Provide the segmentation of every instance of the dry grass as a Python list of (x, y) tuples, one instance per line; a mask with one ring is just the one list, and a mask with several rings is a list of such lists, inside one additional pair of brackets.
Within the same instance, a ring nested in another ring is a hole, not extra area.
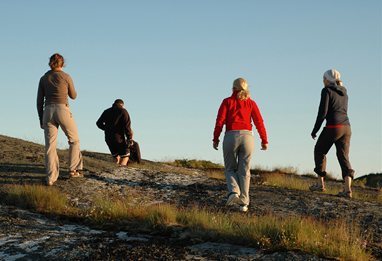
[(277, 249), (299, 249), (305, 252), (321, 256), (330, 257), (338, 257), (347, 260), (370, 260), (371, 256), (365, 252), (364, 246), (365, 240), (361, 236), (360, 231), (356, 225), (351, 225), (339, 220), (325, 224), (309, 218), (294, 217), (286, 218), (282, 218), (271, 215), (255, 217), (249, 217), (237, 214), (231, 215), (220, 213), (213, 213), (203, 210), (193, 209), (193, 210), (182, 212), (179, 219), (180, 223), (186, 225), (198, 235), (203, 237), (208, 240), (218, 240), (223, 238), (227, 241), (258, 247), (276, 250)]
[(91, 218), (92, 222), (100, 225), (113, 222), (116, 225), (134, 224), (132, 227), (136, 229), (141, 229), (143, 230), (148, 229), (163, 228), (172, 224), (175, 224), (176, 220), (176, 209), (169, 205), (161, 205), (143, 206), (131, 205), (129, 199), (111, 200), (109, 199), (99, 198), (94, 201), (94, 204), (87, 215)]
[(214, 179), (221, 180), (225, 180), (225, 177), (224, 170), (208, 170), (210, 171), (206, 171), (206, 174), (209, 178)]
[(361, 231), (357, 224), (349, 224), (341, 220), (335, 220), (326, 224), (313, 221), (310, 219), (301, 219), (297, 235), (297, 245), (309, 252), (314, 254), (335, 257), (339, 257), (345, 260), (371, 260), (371, 256), (365, 255), (365, 249), (367, 242), (367, 236), (361, 238)]
[(75, 211), (67, 203), (66, 197), (60, 191), (53, 187), (49, 187), (38, 185), (9, 185), (4, 188), (5, 194), (4, 198), (4, 202), (11, 205), (16, 205), (25, 208), (32, 209), (36, 210), (40, 212), (54, 214), (60, 214), (69, 213)]
[(342, 258), (346, 260), (370, 260), (371, 256), (364, 250), (366, 239), (362, 238), (360, 231), (356, 225), (337, 220), (329, 223), (323, 223), (313, 219), (297, 217), (282, 218), (271, 215), (256, 217), (250, 217), (239, 214), (230, 214), (219, 212), (213, 212), (203, 209), (194, 208), (190, 209), (178, 209), (170, 205), (132, 206), (121, 202), (107, 202), (102, 203), (98, 202), (93, 217), (99, 222), (106, 222), (103, 218), (99, 219), (100, 216), (107, 217), (108, 222), (122, 222), (135, 223), (135, 228), (140, 227), (141, 229), (154, 228), (168, 229), (175, 225), (182, 226), (189, 231), (189, 237), (197, 237), (205, 240), (222, 241), (276, 250), (281, 249), (299, 249), (305, 252), (321, 256)]
[[(309, 191), (309, 186), (316, 182), (314, 179), (304, 179), (297, 175), (290, 174), (274, 173), (264, 174), (263, 177), (266, 185), (285, 188), (305, 191)], [(369, 191), (365, 191), (359, 192), (356, 187), (353, 186), (353, 198), (361, 201), (378, 202), (382, 203), (382, 192), (380, 189), (377, 193), (377, 197), (373, 192)], [(337, 184), (331, 183), (329, 186), (327, 183), (325, 194), (335, 195), (339, 193), (339, 192), (343, 190), (343, 185), (339, 183)]]
[(320, 256), (341, 258), (347, 260), (370, 260), (371, 256), (364, 249), (366, 241), (362, 236), (357, 225), (353, 224), (348, 224), (340, 220), (328, 223), (323, 223), (310, 218), (294, 217), (279, 217), (272, 215), (258, 217), (209, 211), (205, 209), (194, 208), (188, 209), (179, 209), (170, 205), (156, 205), (146, 206), (132, 205), (130, 198), (112, 199), (96, 199), (91, 209), (72, 211), (67, 205), (65, 196), (56, 189), (39, 186), (7, 186), (5, 197), (7, 203), (30, 208), (44, 213), (67, 214), (69, 210), (73, 216), (86, 217), (91, 223), (101, 225), (109, 224), (115, 227), (121, 226), (144, 231), (148, 229), (169, 230), (174, 226), (181, 227), (189, 233), (190, 237), (197, 237), (207, 240), (228, 242), (273, 250), (284, 249), (298, 249), (302, 251)]
[(266, 185), (267, 185), (286, 188), (290, 189), (303, 190), (308, 190), (311, 183), (308, 182), (300, 177), (296, 175), (288, 174), (283, 174), (276, 172), (274, 173), (267, 174), (262, 176)]

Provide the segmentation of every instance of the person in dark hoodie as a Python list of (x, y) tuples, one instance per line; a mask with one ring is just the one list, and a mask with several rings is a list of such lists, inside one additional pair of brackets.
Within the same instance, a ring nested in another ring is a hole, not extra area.
[(349, 161), (349, 153), (351, 134), (351, 129), (349, 119), (347, 114), (348, 106), (348, 97), (346, 88), (342, 86), (342, 82), (340, 79), (340, 74), (336, 69), (332, 69), (325, 72), (323, 78), (324, 87), (321, 92), (321, 98), (318, 113), (314, 127), (311, 133), (312, 138), (315, 139), (316, 135), (325, 119), (326, 119), (326, 124), (319, 137), (315, 146), (314, 155), (315, 165), (314, 172), (318, 174), (319, 183), (311, 186), (310, 191), (325, 191), (326, 161), (326, 156), (333, 144), (335, 144), (337, 153), (337, 158), (341, 167), (342, 175), (344, 182), (344, 191), (339, 193), (338, 196), (350, 198), (352, 197), (351, 183), (354, 176), (354, 172)]
[(122, 166), (126, 166), (128, 162), (130, 154), (129, 145), (132, 143), (133, 133), (131, 129), (131, 120), (128, 112), (124, 107), (124, 103), (122, 99), (118, 99), (113, 103), (112, 107), (105, 110), (97, 121), (96, 124), (99, 128), (105, 132), (105, 140), (113, 157), (115, 158), (117, 164)]

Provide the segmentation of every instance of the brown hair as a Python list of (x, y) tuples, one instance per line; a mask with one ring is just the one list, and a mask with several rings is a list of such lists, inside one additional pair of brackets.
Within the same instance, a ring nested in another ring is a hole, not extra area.
[(57, 53), (53, 54), (50, 58), (49, 63), (49, 67), (50, 65), (51, 69), (55, 69), (63, 67), (65, 63), (64, 58), (63, 56)]

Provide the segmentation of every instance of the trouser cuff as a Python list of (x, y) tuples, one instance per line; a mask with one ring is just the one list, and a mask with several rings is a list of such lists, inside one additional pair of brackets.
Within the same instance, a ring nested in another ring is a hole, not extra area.
[(327, 174), (326, 171), (322, 171), (316, 168), (315, 167), (314, 171), (318, 176), (322, 177), (326, 177)]
[(349, 178), (354, 179), (354, 173), (355, 173), (353, 169), (352, 171), (351, 171), (348, 173), (343, 173), (342, 176), (344, 180), (345, 178), (346, 177), (351, 177)]

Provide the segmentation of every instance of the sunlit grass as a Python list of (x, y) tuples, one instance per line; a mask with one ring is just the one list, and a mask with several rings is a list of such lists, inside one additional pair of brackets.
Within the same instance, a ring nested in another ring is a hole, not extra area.
[(204, 160), (190, 159), (175, 159), (177, 160), (167, 162), (165, 163), (174, 166), (186, 168), (201, 169), (211, 169), (222, 168), (223, 166), (219, 164), (211, 162), (211, 161)]
[(339, 257), (348, 260), (369, 260), (370, 256), (364, 249), (362, 244), (366, 242), (361, 236), (360, 231), (356, 225), (351, 225), (339, 220), (325, 224), (309, 218), (294, 217), (286, 218), (282, 218), (271, 215), (255, 217), (249, 217), (237, 214), (212, 213), (207, 211), (191, 209), (192, 210), (181, 213), (179, 221), (189, 227), (199, 235), (204, 236), (207, 240), (223, 238), (230, 242), (243, 244), (251, 246), (272, 249), (299, 249), (303, 251), (317, 255), (329, 257)]
[(264, 183), (267, 185), (286, 188), (290, 189), (303, 190), (308, 190), (310, 185), (312, 184), (301, 178), (295, 175), (287, 174), (283, 174), (275, 172), (276, 173), (272, 173), (268, 174), (262, 176), (264, 180)]
[(66, 196), (57, 189), (53, 187), (49, 187), (38, 185), (9, 185), (4, 188), (5, 191), (4, 202), (11, 205), (16, 205), (21, 207), (30, 209), (34, 209), (40, 212), (55, 214), (61, 214), (71, 212), (75, 210), (68, 205)]
[(299, 249), (305, 252), (321, 256), (343, 258), (347, 260), (370, 260), (371, 256), (365, 252), (366, 239), (362, 238), (360, 231), (356, 225), (337, 220), (329, 223), (323, 223), (313, 219), (297, 217), (282, 218), (271, 215), (254, 217), (238, 214), (231, 214), (220, 212), (213, 212), (203, 209), (194, 208), (188, 209), (178, 209), (170, 205), (134, 206), (120, 202), (109, 202), (106, 204), (98, 205), (96, 210), (97, 216), (101, 213), (110, 219), (116, 218), (118, 222), (137, 222), (135, 226), (139, 226), (143, 229), (149, 228), (160, 228), (165, 229), (174, 225), (181, 226), (189, 231), (189, 236), (211, 241), (221, 241), (269, 249)]
[[(148, 229), (171, 230), (174, 226), (180, 227), (192, 237), (198, 237), (204, 240), (226, 242), (274, 250), (284, 249), (288, 250), (297, 249), (309, 253), (321, 256), (341, 258), (347, 260), (370, 260), (371, 256), (365, 250), (366, 239), (362, 237), (360, 230), (356, 224), (349, 224), (341, 220), (325, 223), (309, 218), (297, 217), (278, 217), (273, 215), (259, 216), (249, 216), (236, 213), (213, 212), (205, 209), (194, 208), (180, 209), (170, 205), (132, 205), (129, 197), (117, 199), (97, 198), (89, 209), (73, 211), (70, 213), (79, 217), (86, 217), (84, 221), (101, 226), (107, 224), (115, 228), (120, 226), (144, 231)], [(9, 186), (5, 191), (6, 203), (30, 208), (43, 213), (67, 214), (69, 208), (64, 195), (59, 191), (53, 188), (40, 186)]]
[(221, 180), (225, 180), (225, 177), (224, 170), (208, 170), (210, 171), (206, 171), (206, 174), (209, 178), (214, 179)]
[[(264, 183), (266, 185), (296, 190), (309, 191), (309, 187), (317, 181), (314, 179), (304, 179), (298, 175), (288, 174), (274, 173), (271, 173), (263, 175)], [(357, 191), (357, 187), (353, 187), (353, 198), (358, 200), (376, 202), (382, 202), (382, 191), (380, 190), (373, 193), (369, 191)], [(331, 183), (326, 185), (326, 190), (323, 194), (336, 195), (343, 190), (343, 185), (339, 183), (335, 184)], [(377, 196), (374, 194), (377, 193)]]
[(97, 223), (101, 224), (106, 221), (112, 221), (116, 223), (133, 223), (139, 221), (140, 224), (144, 224), (150, 226), (157, 226), (161, 224), (170, 224), (175, 222), (176, 216), (174, 212), (175, 210), (174, 208), (168, 205), (160, 205), (144, 206), (131, 205), (129, 199), (121, 200), (115, 200), (97, 198), (94, 203), (89, 214), (92, 220)]

